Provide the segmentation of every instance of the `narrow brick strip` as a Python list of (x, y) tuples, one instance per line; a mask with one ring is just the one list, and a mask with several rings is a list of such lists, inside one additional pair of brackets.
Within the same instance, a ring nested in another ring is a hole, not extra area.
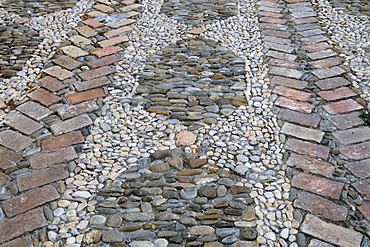
[(288, 109), (297, 111), (303, 113), (311, 113), (315, 107), (315, 106), (308, 103), (304, 102), (297, 101), (283, 97), (279, 97), (275, 102), (275, 105), (277, 105)]
[(366, 142), (358, 144), (357, 144), (340, 148), (339, 151), (345, 156), (349, 159), (358, 160), (360, 160), (370, 158), (370, 142)]
[(344, 100), (337, 102), (333, 103), (323, 106), (323, 107), (329, 114), (333, 115), (347, 113), (363, 109), (363, 106), (362, 106), (354, 100), (352, 99), (346, 99), (348, 100)]
[(329, 163), (318, 159), (292, 153), (289, 158), (287, 162), (287, 165), (299, 169), (301, 169), (306, 172), (311, 173), (322, 175), (327, 177), (331, 177), (336, 169)]
[(71, 94), (67, 96), (68, 101), (73, 105), (83, 102), (105, 97), (107, 95), (103, 89), (101, 88), (96, 88), (98, 89), (93, 89), (77, 93)]
[(293, 136), (300, 139), (314, 141), (320, 143), (324, 135), (324, 132), (317, 130), (304, 127), (286, 122), (285, 122), (281, 129), (281, 133), (283, 133), (287, 135)]
[(328, 147), (321, 145), (303, 141), (297, 139), (289, 138), (287, 142), (285, 143), (284, 148), (287, 150), (300, 154), (306, 155), (310, 157), (316, 158), (320, 158), (324, 160), (326, 160), (328, 157), (330, 149)]
[(292, 89), (286, 87), (280, 86), (278, 86), (274, 88), (273, 93), (275, 93), (284, 97), (299, 101), (308, 101), (310, 98), (311, 94), (303, 91)]
[(38, 153), (32, 156), (31, 157), (29, 161), (30, 161), (32, 168), (36, 169), (40, 169), (50, 167), (50, 166), (62, 163), (67, 162), (76, 158), (77, 158), (77, 155), (73, 147), (66, 147), (68, 148), (63, 148), (53, 152), (45, 153)]
[(55, 137), (42, 141), (42, 151), (47, 152), (61, 148), (67, 147), (84, 142), (84, 138), (80, 131), (74, 131), (69, 133)]

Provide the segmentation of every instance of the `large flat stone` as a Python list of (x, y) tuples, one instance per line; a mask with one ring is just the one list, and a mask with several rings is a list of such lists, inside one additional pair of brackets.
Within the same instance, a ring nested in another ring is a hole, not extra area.
[(54, 135), (58, 135), (77, 130), (90, 125), (92, 124), (92, 120), (87, 116), (89, 115), (81, 115), (74, 118), (66, 120), (62, 122), (57, 123), (51, 126), (51, 129), (54, 134)]
[(29, 137), (23, 135), (11, 130), (6, 130), (1, 132), (0, 133), (0, 144), (4, 146), (17, 152), (21, 151), (32, 144), (33, 140)]

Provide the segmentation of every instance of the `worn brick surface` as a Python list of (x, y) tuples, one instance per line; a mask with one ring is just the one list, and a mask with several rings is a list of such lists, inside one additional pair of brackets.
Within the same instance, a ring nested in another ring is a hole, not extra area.
[(281, 133), (285, 133), (284, 134), (293, 136), (300, 139), (314, 141), (320, 143), (324, 135), (324, 132), (317, 130), (304, 127), (286, 122), (285, 122), (281, 129)]
[(89, 66), (94, 69), (96, 68), (105, 66), (110, 65), (121, 60), (117, 55), (111, 55), (89, 62), (88, 61), (88, 66)]
[(291, 44), (291, 40), (289, 39), (282, 38), (271, 36), (265, 35), (263, 39), (264, 41), (268, 42), (272, 42), (280, 44)]
[(276, 13), (281, 13), (283, 9), (281, 8), (275, 7), (271, 8), (273, 7), (261, 6), (259, 6), (258, 9), (260, 11), (266, 11)]
[(326, 243), (322, 241), (316, 239), (312, 239), (309, 244), (308, 247), (334, 247), (333, 245)]
[(361, 142), (365, 141), (370, 140), (370, 128), (368, 127), (360, 127), (356, 128), (339, 131), (334, 132), (333, 135), (339, 142), (345, 145), (347, 145)]
[(349, 159), (358, 160), (360, 160), (370, 158), (370, 143), (368, 142), (363, 142), (365, 143), (356, 144), (349, 146), (343, 147), (339, 149), (341, 153)]
[(292, 78), (295, 79), (300, 79), (304, 73), (300, 71), (293, 69), (286, 68), (282, 67), (271, 67), (269, 71), (270, 74), (275, 75)]
[(85, 71), (78, 74), (83, 80), (89, 80), (104, 76), (111, 74), (115, 71), (114, 70), (108, 66), (104, 66), (96, 69)]
[(319, 69), (313, 70), (313, 72), (312, 73), (320, 79), (324, 79), (341, 75), (345, 73), (345, 69), (344, 71), (341, 67), (337, 66), (334, 66), (336, 67), (333, 67), (325, 69)]
[(46, 90), (41, 88), (40, 88), (33, 91), (29, 94), (29, 97), (37, 102), (38, 102), (46, 106), (49, 106), (54, 104), (60, 101), (61, 99), (61, 98)]
[(12, 240), (2, 244), (0, 244), (0, 247), (32, 247), (33, 245), (31, 238), (29, 235), (25, 235), (27, 236), (21, 236), (23, 237), (16, 238)]
[(364, 204), (358, 207), (359, 211), (364, 215), (367, 220), (370, 220), (370, 202), (365, 202)]
[(318, 92), (318, 95), (327, 101), (333, 101), (337, 100), (351, 97), (356, 96), (356, 93), (347, 87), (340, 87), (342, 88), (338, 88), (331, 91), (326, 91)]
[(285, 15), (283, 14), (276, 13), (264, 11), (263, 12), (259, 12), (258, 15), (261, 16), (276, 18), (281, 18)]
[(83, 21), (83, 23), (90, 27), (94, 28), (95, 29), (101, 27), (105, 26), (104, 25), (104, 23), (98, 22), (91, 18), (89, 19), (87, 19)]
[(126, 36), (120, 36), (118, 37), (117, 37), (105, 40), (98, 42), (99, 45), (104, 48), (108, 47), (112, 47), (116, 45), (121, 43), (126, 42), (129, 40)]
[(86, 90), (95, 88), (110, 84), (111, 82), (106, 76), (102, 76), (104, 77), (101, 77), (89, 80), (74, 83), (74, 85), (78, 92), (79, 91), (84, 91)]
[(336, 66), (341, 65), (343, 61), (341, 58), (337, 57), (330, 57), (332, 58), (321, 59), (323, 60), (318, 60), (311, 62), (307, 63), (313, 68), (322, 69), (330, 68)]
[(123, 27), (116, 29), (114, 29), (105, 33), (104, 34), (105, 37), (109, 39), (117, 36), (121, 36), (126, 34), (126, 33), (131, 31), (132, 29), (132, 28), (127, 26), (123, 26)]
[(346, 228), (329, 223), (327, 223), (316, 216), (308, 214), (305, 219), (300, 229), (305, 233), (320, 239), (324, 239), (328, 242), (339, 246), (343, 246), (360, 247), (362, 240), (362, 234), (351, 229)]
[(76, 58), (88, 55), (90, 53), (88, 53), (80, 48), (75, 46), (66, 46), (61, 48), (60, 48), (65, 54), (72, 57), (72, 58)]
[(346, 129), (350, 128), (364, 124), (364, 121), (361, 119), (360, 114), (359, 112), (352, 112), (354, 113), (345, 114), (330, 116), (329, 119), (338, 129)]
[(284, 67), (293, 69), (297, 69), (299, 67), (299, 63), (292, 61), (283, 60), (279, 59), (272, 58), (271, 60), (270, 58), (268, 62), (267, 62), (269, 65), (276, 66)]
[(94, 99), (101, 98), (106, 96), (106, 94), (102, 88), (97, 88), (99, 89), (93, 89), (77, 93), (71, 94), (67, 96), (68, 101), (72, 104), (76, 104)]
[(73, 147), (65, 147), (67, 148), (62, 148), (52, 152), (48, 152), (44, 153), (44, 152), (33, 155), (29, 160), (33, 169), (40, 169), (50, 167), (50, 166), (58, 164), (67, 162), (76, 158), (77, 158), (76, 152), (75, 151)]
[(7, 130), (0, 132), (0, 145), (2, 145), (17, 152), (21, 151), (32, 144), (33, 140), (32, 138), (26, 136), (14, 131), (10, 130)]
[[(301, 24), (314, 23), (318, 22), (318, 19), (315, 17), (307, 17), (309, 18), (295, 19), (294, 18), (293, 22), (298, 25)], [(316, 41), (319, 42), (321, 41)], [(325, 40), (327, 40), (326, 38)]]
[(312, 114), (306, 114), (290, 110), (286, 109), (281, 109), (279, 113), (278, 114), (278, 119), (280, 119), (286, 121), (295, 123), (306, 126), (313, 127), (317, 127), (321, 119), (318, 115)]
[(26, 115), (36, 120), (40, 120), (48, 116), (53, 113), (52, 111), (45, 107), (35, 102), (31, 101), (27, 101), (27, 102), (17, 107), (16, 109)]
[(368, 159), (364, 160), (355, 162), (347, 162), (345, 165), (346, 168), (351, 171), (351, 173), (360, 178), (366, 178), (370, 177), (370, 159)]
[(265, 41), (264, 46), (267, 48), (287, 53), (292, 53), (294, 51), (294, 47), (290, 45), (286, 44), (279, 44), (272, 42), (266, 42)]
[(328, 90), (340, 87), (349, 85), (350, 83), (350, 82), (342, 77), (333, 77), (335, 78), (331, 78), (317, 81), (315, 84), (322, 90)]
[(6, 184), (11, 180), (9, 176), (8, 176), (2, 172), (0, 172), (0, 186), (2, 186)]
[(279, 24), (284, 24), (288, 21), (285, 19), (283, 19), (271, 17), (261, 17), (260, 20), (260, 22), (272, 23)]
[(335, 170), (335, 168), (329, 163), (319, 159), (315, 158), (311, 158), (306, 156), (293, 153), (292, 153), (289, 158), (287, 162), (287, 166), (288, 165), (295, 168), (300, 169), (306, 172), (317, 174), (319, 174), (327, 177), (331, 177)]
[(273, 93), (275, 93), (282, 96), (299, 101), (308, 101), (310, 98), (311, 94), (303, 91), (297, 90), (282, 86), (278, 86), (274, 88)]
[[(107, 26), (114, 28), (119, 28), (125, 26), (132, 25), (130, 24), (136, 23), (136, 20), (132, 19), (128, 19), (118, 22), (112, 23), (108, 23)], [(194, 30), (193, 33), (194, 35)], [(190, 31), (189, 32), (190, 34)]]
[(91, 53), (95, 55), (100, 58), (106, 56), (110, 55), (115, 54), (122, 50), (122, 48), (115, 46), (110, 46), (106, 47), (92, 51)]
[(56, 92), (66, 87), (68, 85), (63, 84), (62, 82), (57, 79), (50, 76), (46, 76), (42, 78), (38, 80), (38, 81), (40, 85), (41, 86), (53, 92)]
[(42, 141), (42, 151), (47, 152), (61, 148), (67, 147), (84, 142), (84, 138), (80, 131), (75, 131), (68, 133)]
[(14, 166), (20, 161), (22, 160), (21, 156), (17, 154), (17, 153), (7, 148), (3, 147), (0, 146), (0, 170), (5, 170)]
[(318, 216), (328, 219), (332, 221), (342, 221), (346, 220), (347, 215), (349, 211), (344, 207), (337, 204), (320, 196), (305, 192), (300, 192), (294, 202), (294, 206), (298, 208), (302, 209)]
[(63, 55), (53, 60), (53, 62), (69, 70), (72, 70), (81, 66), (83, 64), (80, 62), (75, 60), (68, 56)]
[(284, 77), (279, 76), (275, 76), (271, 79), (271, 83), (292, 88), (299, 89), (303, 89), (307, 86), (307, 82), (303, 81), (295, 80), (297, 79), (292, 79)]
[(36, 170), (34, 170), (27, 174), (22, 175), (17, 177), (17, 183), (19, 190), (19, 191), (23, 191), (38, 187), (44, 185), (54, 182), (59, 180), (66, 179), (69, 175), (67, 171), (64, 167), (64, 165), (57, 165), (46, 169)]
[(93, 6), (93, 8), (105, 13), (110, 13), (114, 11), (115, 10), (111, 7), (107, 5), (103, 4), (97, 4)]
[(352, 99), (346, 99), (348, 100), (344, 100), (326, 105), (322, 107), (328, 112), (328, 113), (332, 115), (346, 113), (352, 112), (354, 111), (363, 109), (363, 106), (362, 106), (354, 100)]
[(302, 46), (304, 47), (302, 48), (309, 52), (313, 52), (322, 50), (327, 49), (332, 47), (327, 43), (325, 42), (322, 42), (318, 43), (313, 43)]
[(283, 60), (294, 61), (297, 57), (296, 55), (284, 53), (282, 52), (271, 50), (270, 50), (265, 54), (267, 57), (271, 57)]
[(278, 37), (283, 38), (289, 38), (291, 34), (289, 32), (285, 31), (272, 30), (268, 29), (270, 30), (263, 30), (262, 33), (266, 35)]
[(79, 115), (85, 113), (87, 113), (98, 110), (100, 108), (99, 107), (95, 101), (96, 100), (90, 100), (92, 101), (87, 101), (74, 105), (72, 105), (66, 108), (64, 108), (58, 111), (58, 113), (62, 120), (68, 119)]
[(295, 25), (295, 28), (299, 31), (303, 31), (315, 29), (320, 29), (320, 26), (315, 23), (309, 23), (307, 24)]
[(288, 98), (283, 97), (279, 97), (275, 102), (275, 105), (277, 105), (288, 109), (297, 111), (303, 113), (311, 113), (315, 107), (315, 106), (310, 104), (306, 102), (302, 102), (293, 100)]
[[(307, 37), (317, 35), (323, 34), (324, 32), (320, 29), (309, 29), (311, 30), (307, 30), (298, 32), (300, 36), (301, 34), (303, 37)], [(313, 59), (315, 58), (310, 58)]]
[(90, 125), (92, 124), (92, 120), (85, 114), (61, 122), (51, 125), (51, 129), (54, 134), (54, 135), (58, 135), (66, 133), (77, 130)]
[(71, 72), (67, 70), (62, 68), (59, 66), (55, 66), (42, 70), (46, 73), (59, 79), (60, 80), (64, 80), (73, 76), (74, 74)]
[(335, 199), (339, 199), (341, 195), (341, 194), (344, 184), (324, 178), (312, 175), (301, 173), (299, 174), (294, 176), (291, 182), (293, 186), (304, 190)]
[(287, 142), (285, 143), (284, 148), (287, 150), (300, 154), (315, 158), (320, 158), (325, 160), (328, 158), (329, 152), (330, 149), (326, 146), (312, 143), (310, 142), (302, 141), (297, 139), (289, 138)]
[(91, 44), (92, 42), (91, 40), (80, 35), (76, 35), (69, 37), (69, 40), (75, 45), (81, 47), (79, 48), (84, 48), (86, 46)]
[(330, 57), (338, 55), (337, 53), (330, 49), (326, 49), (328, 50), (323, 50), (310, 53), (307, 54), (308, 57), (312, 60), (316, 60)]
[(30, 135), (43, 127), (42, 125), (35, 121), (18, 112), (13, 112), (12, 114), (8, 114), (5, 119), (5, 123), (9, 126), (23, 133), (23, 134)]
[(0, 222), (0, 243), (3, 243), (7, 241), (20, 236), (26, 233), (42, 227), (46, 225), (46, 220), (44, 216), (42, 208), (38, 208), (17, 216), (13, 218), (4, 220), (5, 221)]
[(51, 185), (48, 185), (43, 187), (34, 189), (21, 194), (3, 202), (2, 206), (5, 213), (8, 217), (12, 217), (16, 215), (20, 214), (54, 200), (58, 199), (60, 196), (55, 187)]
[(93, 29), (88, 26), (84, 25), (85, 26), (80, 26), (75, 28), (80, 34), (88, 38), (92, 37), (98, 34), (97, 33), (94, 29)]
[(369, 198), (370, 196), (370, 179), (365, 179), (367, 180), (360, 180), (352, 184), (354, 188), (364, 196), (367, 198)]

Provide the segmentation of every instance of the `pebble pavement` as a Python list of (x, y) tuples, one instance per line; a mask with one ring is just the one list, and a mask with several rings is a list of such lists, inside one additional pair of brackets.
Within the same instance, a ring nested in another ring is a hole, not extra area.
[(114, 247), (133, 246), (224, 246), (361, 247), (370, 246), (370, 190), (370, 129), (359, 116), (361, 112), (369, 107), (369, 50), (370, 38), (369, 5), (366, 1), (325, 0), (212, 0), (154, 0), (40, 1), (36, 3), (28, 1), (0, 0), (0, 247), (23, 246), (71, 247), (84, 246)]

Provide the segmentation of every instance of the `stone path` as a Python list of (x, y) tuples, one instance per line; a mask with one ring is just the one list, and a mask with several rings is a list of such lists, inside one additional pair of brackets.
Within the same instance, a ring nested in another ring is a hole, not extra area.
[(161, 0), (40, 1), (36, 4), (25, 1), (0, 0), (0, 40), (3, 53), (0, 60), (0, 246), (254, 246), (369, 247), (370, 217), (369, 186), (370, 130), (359, 115), (369, 106), (369, 59), (370, 26), (367, 2), (350, 3), (346, 1), (298, 0), (183, 1)]

